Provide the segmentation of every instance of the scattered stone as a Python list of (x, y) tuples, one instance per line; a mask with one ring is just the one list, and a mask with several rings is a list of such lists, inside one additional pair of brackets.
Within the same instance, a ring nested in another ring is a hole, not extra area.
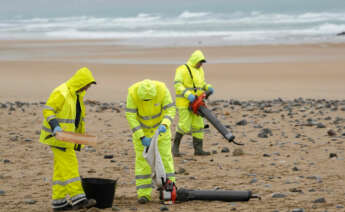
[(337, 159), (337, 154), (335, 153), (330, 153), (329, 155), (329, 159), (330, 158), (336, 157)]
[(86, 212), (100, 212), (101, 210), (95, 207), (91, 207), (93, 208), (89, 208)]
[(111, 159), (115, 156), (111, 154), (110, 154), (108, 155), (104, 155), (104, 159)]
[(25, 199), (24, 202), (26, 204), (36, 204), (37, 201), (35, 200), (29, 199)]
[(288, 195), (281, 193), (273, 193), (272, 196), (272, 198), (284, 198)]
[(344, 208), (344, 205), (337, 205), (336, 207), (337, 209)]
[(292, 192), (298, 193), (302, 193), (304, 192), (300, 189), (294, 188), (290, 188), (289, 191)]
[(5, 195), (5, 191), (1, 190), (0, 191), (0, 196), (1, 196)]
[(293, 167), (292, 170), (294, 171), (298, 171), (300, 170), (296, 167)]
[(3, 162), (6, 163), (10, 163), (10, 160), (6, 159), (4, 159)]
[(335, 134), (337, 133), (333, 130), (331, 129), (327, 131), (327, 134), (332, 137), (333, 136), (337, 135)]
[(258, 181), (257, 178), (253, 178), (250, 182), (250, 184), (253, 184), (257, 182)]
[(160, 211), (169, 211), (169, 208), (165, 205), (164, 205), (160, 207)]
[(322, 198), (319, 198), (313, 201), (313, 203), (325, 203), (326, 202), (325, 198), (321, 197)]
[(239, 156), (244, 155), (244, 152), (242, 148), (236, 148), (235, 150), (234, 148), (233, 155), (234, 156)]
[(316, 126), (318, 127), (316, 128), (326, 128), (326, 126), (324, 124), (320, 123), (319, 122)]
[(294, 210), (293, 208), (291, 212), (302, 212), (306, 211), (302, 208), (295, 208)]
[(177, 174), (182, 174), (186, 172), (186, 170), (184, 168), (180, 167), (176, 173)]
[(273, 136), (273, 135), (272, 131), (268, 128), (263, 128), (258, 135), (258, 137), (263, 138), (268, 138), (268, 136)]
[(113, 207), (112, 205), (112, 211), (118, 211), (122, 210), (118, 207), (114, 205)]
[(212, 154), (217, 154), (217, 150), (212, 150)]
[(23, 141), (28, 142), (32, 142), (32, 139), (26, 139)]
[(229, 148), (227, 147), (223, 147), (221, 150), (222, 153), (226, 153), (230, 152)]
[(240, 121), (235, 124), (239, 126), (243, 126), (247, 125), (248, 121), (247, 123), (247, 120), (244, 119)]
[(271, 157), (271, 155), (266, 153), (265, 154), (264, 152), (263, 157)]

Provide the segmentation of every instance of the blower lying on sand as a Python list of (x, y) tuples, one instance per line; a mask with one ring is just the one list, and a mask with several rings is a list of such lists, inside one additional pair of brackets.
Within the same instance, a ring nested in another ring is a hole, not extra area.
[(205, 99), (207, 99), (211, 93), (209, 92), (205, 92), (207, 93), (203, 93), (199, 96), (196, 99), (190, 106), (190, 110), (191, 110), (196, 114), (201, 116), (205, 118), (222, 134), (224, 138), (230, 142), (232, 142), (235, 144), (240, 145), (244, 145), (241, 143), (234, 142), (235, 136), (233, 136), (231, 132), (226, 129), (221, 123), (212, 113), (206, 106), (205, 101)]

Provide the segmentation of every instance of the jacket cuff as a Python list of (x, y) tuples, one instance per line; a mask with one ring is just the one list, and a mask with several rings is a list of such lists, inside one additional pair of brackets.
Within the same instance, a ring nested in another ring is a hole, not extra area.
[(52, 131), (56, 128), (54, 127), (60, 126), (56, 118), (55, 118), (53, 119), (52, 119), (48, 122), (52, 130)]

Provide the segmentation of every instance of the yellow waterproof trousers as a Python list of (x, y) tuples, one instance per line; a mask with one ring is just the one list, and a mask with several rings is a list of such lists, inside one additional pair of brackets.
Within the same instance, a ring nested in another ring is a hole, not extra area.
[(191, 133), (193, 137), (195, 137), (199, 139), (203, 139), (204, 135), (203, 128), (204, 130), (204, 122), (202, 117), (194, 113), (187, 108), (178, 108), (179, 118), (177, 129), (177, 131), (181, 134), (186, 134)]
[[(142, 144), (140, 139), (134, 139), (134, 146), (136, 154), (135, 169), (136, 187), (137, 191), (138, 199), (143, 196), (144, 196), (151, 201), (151, 194), (153, 186), (152, 182), (151, 173), (151, 168), (143, 156), (144, 147)], [(171, 181), (175, 182), (175, 175), (173, 159), (171, 151), (171, 133), (168, 129), (167, 132), (161, 134), (158, 139), (158, 147), (160, 154), (167, 176)]]
[(62, 208), (68, 204), (67, 198), (67, 194), (69, 196), (73, 206), (74, 205), (86, 199), (84, 191), (81, 184), (81, 179), (79, 175), (78, 163), (76, 155), (74, 149), (68, 148), (64, 150), (58, 148), (52, 147), (52, 149), (54, 156), (54, 170), (53, 174), (52, 197), (52, 208)]

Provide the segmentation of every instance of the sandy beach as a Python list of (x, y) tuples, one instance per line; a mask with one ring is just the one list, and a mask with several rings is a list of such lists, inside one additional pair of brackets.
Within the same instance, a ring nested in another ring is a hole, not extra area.
[[(50, 211), (53, 156), (49, 148), (38, 141), (42, 118), (42, 105), (54, 88), (68, 79), (78, 69), (85, 66), (93, 71), (97, 84), (89, 90), (85, 98), (88, 102), (86, 118), (87, 132), (98, 135), (100, 142), (96, 149), (86, 148), (78, 154), (81, 175), (86, 177), (119, 178), (113, 208), (101, 210), (93, 208), (87, 211), (161, 211), (156, 191), (153, 196), (154, 201), (144, 206), (137, 204), (134, 177), (134, 151), (124, 109), (128, 87), (134, 82), (148, 78), (165, 82), (174, 96), (173, 81), (176, 68), (185, 62), (195, 49), (202, 49), (208, 62), (204, 66), (206, 80), (214, 86), (215, 92), (208, 103), (210, 108), (245, 146), (236, 146), (223, 139), (213, 126), (205, 132), (205, 149), (213, 152), (211, 156), (195, 158), (190, 137), (186, 136), (183, 141), (182, 150), (187, 155), (174, 159), (178, 186), (193, 189), (208, 189), (251, 190), (263, 198), (242, 203), (210, 202), (196, 201), (167, 206), (169, 211), (292, 211), (299, 208), (309, 211), (344, 211), (345, 183), (345, 148), (345, 44), (262, 45), (258, 46), (200, 47), (182, 47), (156, 48), (117, 45), (111, 40), (56, 41), (0, 41), (0, 204), (0, 211), (12, 212), (27, 211), (33, 212)], [(244, 154), (237, 155), (234, 150), (239, 148)], [(114, 159), (105, 159), (104, 155), (113, 155)], [(172, 131), (174, 135), (177, 116)]]

